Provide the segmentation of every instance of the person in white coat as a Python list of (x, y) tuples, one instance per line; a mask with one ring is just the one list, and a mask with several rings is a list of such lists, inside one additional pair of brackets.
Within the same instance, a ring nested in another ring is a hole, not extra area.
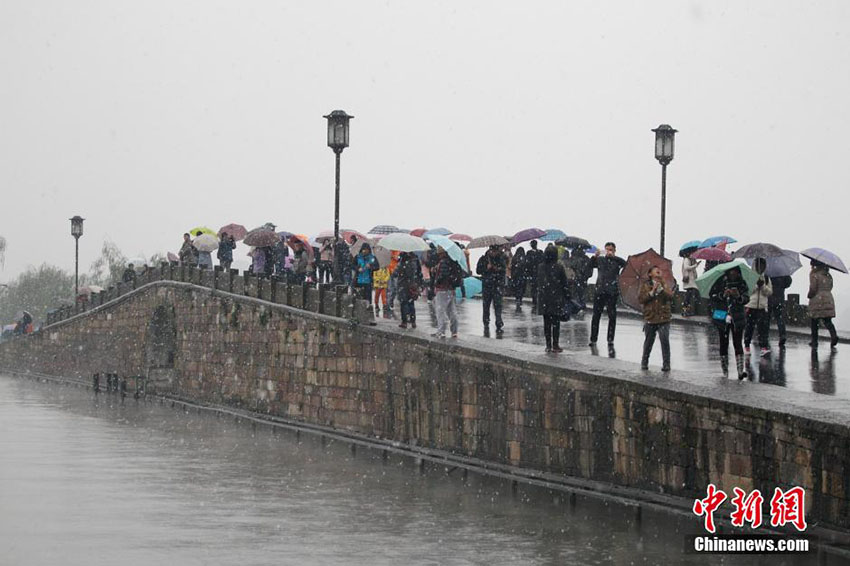
[(746, 306), (746, 326), (744, 338), (745, 353), (749, 355), (751, 341), (755, 330), (757, 330), (759, 342), (761, 349), (761, 356), (769, 355), (768, 334), (769, 319), (768, 310), (769, 298), (772, 294), (772, 285), (769, 277), (764, 274), (766, 269), (766, 260), (762, 258), (756, 258), (753, 264), (754, 270), (760, 275), (755, 289), (751, 291), (750, 298)]
[(689, 257), (685, 257), (682, 266), (682, 288), (685, 292), (685, 297), (682, 312), (683, 316), (691, 316), (695, 314), (700, 295), (696, 282), (697, 276), (697, 269), (701, 263), (700, 261), (693, 259)]

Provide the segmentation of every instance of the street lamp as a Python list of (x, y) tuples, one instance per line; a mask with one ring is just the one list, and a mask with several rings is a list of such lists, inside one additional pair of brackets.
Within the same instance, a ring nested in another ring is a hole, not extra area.
[(83, 234), (83, 223), (84, 219), (78, 215), (70, 218), (71, 224), (71, 234), (75, 239), (75, 302), (79, 292), (79, 239)]
[(349, 120), (354, 117), (349, 115), (344, 111), (340, 110), (335, 110), (329, 114), (324, 116), (327, 120), (328, 125), (327, 140), (328, 146), (334, 151), (336, 158), (336, 179), (335, 202), (334, 231), (334, 239), (337, 240), (339, 231), (339, 209), (340, 187), (340, 157), (343, 149), (349, 146)]
[(660, 254), (663, 258), (665, 251), (666, 200), (666, 167), (672, 161), (674, 154), (674, 140), (677, 130), (666, 124), (662, 124), (658, 128), (651, 130), (656, 134), (655, 143), (655, 157), (662, 166), (662, 181), (661, 214), (660, 247)]

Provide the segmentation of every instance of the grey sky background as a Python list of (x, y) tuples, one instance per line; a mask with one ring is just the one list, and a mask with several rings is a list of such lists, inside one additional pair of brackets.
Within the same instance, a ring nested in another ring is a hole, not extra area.
[[(510, 233), (529, 226), (556, 227), (599, 243), (615, 239), (623, 255), (658, 246), (660, 167), (653, 157), (653, 127), (666, 122), (678, 129), (675, 159), (668, 169), (668, 250), (675, 252), (683, 241), (726, 233), (744, 242), (769, 241), (790, 249), (825, 246), (850, 261), (847, 233), (850, 180), (847, 134), (850, 129), (850, 2), (365, 2), (163, 2), (6, 0), (0, 4), (0, 233), (9, 240), (3, 282), (29, 266), (47, 262), (73, 270), (73, 247), (68, 218), (76, 213), (86, 217), (80, 263), (86, 269), (108, 237), (129, 256), (178, 250), (182, 232), (200, 223), (215, 228), (233, 221), (252, 227), (272, 220), (282, 229), (311, 234), (333, 226), (333, 153), (326, 147), (324, 114), (339, 107), (356, 116), (342, 166), (342, 225), (367, 230), (377, 223), (448, 228), (469, 234)], [(850, 277), (835, 273), (840, 326), (850, 327)], [(808, 268), (797, 272), (794, 290), (805, 292)]]

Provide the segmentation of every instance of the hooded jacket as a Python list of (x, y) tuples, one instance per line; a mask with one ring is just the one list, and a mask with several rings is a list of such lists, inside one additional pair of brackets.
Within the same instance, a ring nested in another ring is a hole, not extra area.
[(829, 318), (835, 317), (835, 307), (834, 298), (832, 293), (833, 283), (833, 279), (827, 268), (819, 267), (811, 269), (810, 278), (810, 285), (808, 293), (809, 302), (808, 311), (809, 315), (812, 319)]
[(643, 306), (643, 311), (644, 321), (648, 324), (662, 324), (669, 323), (672, 319), (672, 313), (671, 308), (673, 295), (672, 290), (668, 289), (663, 282), (660, 290), (653, 294), (654, 281), (649, 279), (640, 286), (638, 300)]
[(758, 279), (764, 283), (761, 287), (756, 286), (751, 295), (749, 301), (746, 306), (747, 309), (767, 310), (769, 298), (773, 292), (771, 281), (768, 277), (762, 274)]
[(563, 266), (557, 259), (557, 251), (554, 247), (547, 247), (544, 253), (544, 261), (537, 267), (537, 275), (538, 313), (548, 316), (558, 316), (562, 314), (566, 303), (568, 291), (568, 281), (566, 272)]

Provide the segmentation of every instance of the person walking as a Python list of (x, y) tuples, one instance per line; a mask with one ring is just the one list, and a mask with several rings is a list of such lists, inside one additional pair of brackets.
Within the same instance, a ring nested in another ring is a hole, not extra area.
[(350, 282), (350, 262), (351, 256), (348, 244), (341, 238), (335, 242), (333, 249), (333, 262), (334, 266), (333, 283), (338, 286), (348, 286)]
[(492, 245), (477, 263), (476, 272), (482, 278), (483, 319), (484, 335), (489, 337), (490, 307), (492, 303), (495, 318), (496, 332), (497, 336), (503, 335), (502, 304), (502, 296), (506, 273), (506, 258), (499, 245)]
[(756, 329), (762, 357), (769, 355), (768, 334), (769, 319), (768, 308), (769, 298), (772, 294), (772, 286), (770, 280), (765, 274), (766, 258), (755, 258), (753, 265), (754, 269), (759, 276), (755, 291), (750, 294), (750, 299), (746, 306), (746, 326), (744, 338), (745, 353), (749, 355), (752, 338)]
[(187, 266), (193, 266), (197, 265), (197, 251), (192, 244), (190, 233), (184, 233), (183, 238), (183, 242), (178, 254), (181, 263)]
[(217, 257), (220, 266), (223, 271), (229, 271), (233, 260), (233, 252), (236, 246), (235, 240), (232, 235), (223, 232), (220, 236), (219, 246), (217, 252)]
[(699, 292), (696, 280), (698, 276), (697, 269), (702, 262), (689, 257), (684, 257), (682, 267), (682, 288), (685, 292), (684, 303), (682, 309), (682, 315), (686, 317), (692, 316), (696, 314), (699, 301)]
[(810, 346), (816, 350), (818, 343), (818, 329), (821, 322), (829, 332), (831, 339), (831, 347), (834, 352), (837, 348), (838, 340), (837, 333), (832, 320), (835, 316), (835, 304), (832, 292), (833, 280), (828, 267), (819, 261), (811, 260), (811, 266), (809, 290), (807, 296), (809, 300), (808, 311), (811, 321), (811, 339)]
[(388, 304), (387, 296), (390, 277), (389, 267), (381, 267), (373, 272), (374, 301), (375, 315), (377, 317), (380, 311), (379, 306), (382, 302), (383, 306), (383, 314), (384, 318), (390, 318), (390, 311)]
[(641, 369), (648, 370), (649, 359), (657, 335), (661, 343), (662, 361), (662, 372), (670, 372), (670, 345), (669, 341), (670, 323), (672, 319), (672, 308), (673, 290), (666, 285), (663, 279), (661, 269), (657, 266), (653, 266), (649, 272), (649, 278), (642, 285), (639, 292), (639, 301), (643, 306), (644, 328), (645, 337), (641, 362)]
[(292, 282), (295, 284), (300, 284), (305, 282), (309, 265), (309, 259), (308, 254), (305, 249), (303, 244), (300, 240), (295, 242), (294, 247), (294, 253), (292, 267)]
[(359, 296), (364, 299), (371, 305), (372, 301), (373, 273), (380, 267), (376, 257), (372, 254), (371, 247), (368, 243), (363, 243), (357, 256), (355, 269), (356, 269), (355, 287)]
[(388, 296), (388, 310), (389, 314), (388, 318), (394, 318), (395, 301), (398, 296), (398, 284), (397, 269), (400, 258), (400, 253), (397, 251), (391, 251), (391, 258), (388, 269), (390, 275), (387, 292)]
[(330, 283), (332, 279), (333, 265), (333, 246), (331, 240), (324, 240), (319, 251), (318, 274), (318, 283)]
[(531, 249), (525, 255), (526, 273), (532, 299), (532, 314), (537, 313), (537, 299), (538, 277), (538, 268), (544, 262), (543, 252), (538, 249), (538, 244), (537, 240), (531, 240), (529, 244)]
[[(199, 269), (212, 269), (213, 265), (211, 254), (211, 252), (207, 251), (201, 251), (196, 249), (195, 254), (197, 265)], [(195, 233), (196, 238), (200, 237), (204, 233), (200, 230)]]
[(715, 282), (709, 293), (712, 323), (718, 331), (721, 366), (724, 375), (728, 375), (728, 354), (729, 340), (731, 336), (735, 353), (738, 378), (743, 379), (748, 376), (744, 366), (745, 360), (742, 341), (744, 329), (746, 324), (746, 313), (744, 305), (749, 301), (748, 288), (738, 267), (729, 270)]
[(525, 251), (521, 245), (516, 251), (512, 258), (510, 267), (511, 277), (510, 281), (513, 293), (516, 303), (516, 312), (521, 312), (522, 308), (522, 302), (525, 292), (528, 275), (527, 275)]
[(452, 339), (458, 337), (458, 320), (456, 310), (456, 288), (463, 284), (463, 270), (459, 264), (451, 258), (443, 247), (439, 245), (437, 249), (438, 261), (434, 271), (434, 282), (436, 313), (438, 325), (434, 336), (438, 338), (445, 338), (447, 327), (450, 331)]
[(574, 276), (571, 281), (574, 292), (574, 299), (578, 301), (582, 308), (586, 308), (586, 293), (588, 281), (592, 274), (591, 258), (587, 256), (583, 248), (578, 247), (574, 248), (567, 261), (569, 268), (568, 274)]
[(784, 276), (770, 277), (770, 281), (773, 291), (768, 300), (768, 336), (770, 320), (775, 319), (779, 336), (779, 340), (778, 344), (781, 351), (785, 348), (787, 335), (786, 330), (785, 318), (786, 290), (792, 285), (792, 278), (789, 274)]
[(409, 323), (412, 328), (416, 328), (415, 300), (419, 297), (423, 283), (422, 268), (418, 259), (412, 252), (402, 252), (400, 256), (398, 265), (395, 272), (397, 274), (398, 296), (400, 304), (401, 318), (400, 328), (407, 328)]
[(134, 289), (136, 285), (137, 275), (135, 269), (134, 264), (130, 263), (124, 271), (122, 275), (122, 281), (125, 283), (130, 283)]
[(605, 255), (601, 257), (599, 249), (590, 260), (590, 269), (597, 269), (597, 277), (591, 325), (590, 347), (595, 346), (598, 338), (600, 321), (603, 310), (607, 310), (608, 317), (607, 340), (609, 348), (613, 347), (616, 329), (617, 309), (617, 304), (619, 297), (619, 274), (627, 262), (616, 255), (616, 244), (608, 241), (605, 245)]
[(538, 267), (536, 278), (538, 283), (537, 290), (537, 312), (543, 316), (544, 330), (546, 345), (546, 352), (559, 353), (563, 351), (559, 344), (560, 326), (561, 317), (566, 307), (569, 294), (568, 287), (569, 283), (565, 269), (562, 263), (558, 261), (558, 252), (556, 247), (550, 244), (543, 253), (544, 260)]

